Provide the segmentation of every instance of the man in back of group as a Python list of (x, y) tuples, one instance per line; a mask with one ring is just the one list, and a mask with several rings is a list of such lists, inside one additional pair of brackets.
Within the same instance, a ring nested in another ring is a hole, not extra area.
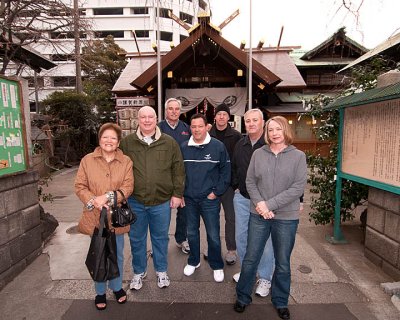
[[(219, 104), (215, 110), (215, 122), (210, 131), (210, 135), (224, 143), (229, 155), (230, 159), (232, 159), (234, 149), (236, 144), (242, 137), (241, 133), (231, 127), (228, 122), (230, 118), (230, 110), (228, 106), (224, 104)], [(235, 224), (235, 214), (233, 204), (234, 191), (230, 185), (221, 197), (221, 202), (224, 210), (225, 218), (225, 237), (227, 252), (225, 259), (227, 264), (231, 265), (235, 264), (236, 260)]]
[[(236, 190), (233, 201), (235, 211), (236, 237), (237, 251), (241, 265), (246, 252), (248, 229), (248, 224), (250, 216), (250, 197), (247, 191), (246, 184), (246, 178), (247, 172), (253, 152), (257, 149), (265, 145), (264, 132), (264, 124), (263, 115), (260, 109), (251, 109), (246, 112), (244, 116), (245, 127), (247, 135), (237, 142), (231, 162), (232, 164), (232, 179), (231, 184), (234, 190)], [(258, 266), (258, 285), (255, 294), (261, 297), (265, 297), (269, 294), (274, 268), (274, 255), (271, 236), (265, 246), (263, 255)], [(237, 283), (240, 276), (240, 272), (232, 276)]]
[(224, 273), (223, 269), (224, 263), (221, 254), (220, 227), (220, 202), (219, 197), (223, 195), (230, 182), (231, 168), (229, 157), (225, 147), (218, 139), (211, 138), (207, 130), (207, 118), (202, 114), (194, 114), (191, 119), (191, 126), (192, 136), (188, 141), (183, 143), (181, 148), (185, 166), (186, 175), (184, 197), (184, 201), (187, 220), (187, 228), (190, 251), (188, 262), (184, 269), (184, 275), (191, 276), (200, 265), (200, 216), (203, 219), (207, 235), (208, 249), (208, 261), (210, 266), (213, 270), (215, 282), (222, 282), (224, 279)]
[(185, 174), (181, 151), (175, 140), (169, 136), (161, 132), (157, 125), (157, 117), (154, 109), (149, 106), (144, 106), (138, 112), (139, 126), (136, 132), (129, 135), (121, 140), (120, 149), (133, 160), (134, 190), (128, 201), (137, 216), (136, 222), (131, 225), (129, 234), (132, 256), (133, 278), (130, 284), (130, 289), (140, 290), (142, 286), (142, 279), (147, 275), (147, 236), (149, 228), (152, 246), (154, 268), (157, 275), (157, 284), (160, 289), (170, 286), (170, 280), (167, 274), (168, 262), (167, 255), (168, 251), (169, 231), (171, 212), (171, 208), (180, 207), (183, 195)]
[[(169, 98), (165, 103), (165, 120), (161, 121), (158, 125), (161, 131), (175, 139), (179, 146), (185, 141), (189, 140), (191, 134), (189, 125), (179, 119), (181, 111), (181, 101), (177, 99), (173, 98)], [(181, 249), (183, 253), (188, 254), (190, 251), (190, 247), (187, 240), (187, 232), (185, 211), (179, 206), (177, 209), (176, 221), (175, 238), (177, 246)]]

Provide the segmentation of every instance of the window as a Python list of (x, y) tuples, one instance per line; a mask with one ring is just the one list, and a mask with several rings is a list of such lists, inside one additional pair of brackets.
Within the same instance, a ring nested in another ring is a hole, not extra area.
[(109, 35), (113, 36), (115, 38), (124, 38), (124, 31), (96, 31), (95, 33), (97, 38), (105, 38)]
[(307, 74), (307, 76), (306, 81), (307, 85), (318, 85), (320, 81), (319, 79), (319, 75), (317, 74)]
[(40, 11), (38, 10), (21, 10), (18, 14), (19, 17), (21, 18), (36, 17), (40, 15)]
[(173, 40), (173, 33), (169, 32), (161, 31), (160, 34), (160, 40), (166, 41), (170, 41), (169, 42)]
[(94, 9), (93, 10), (93, 15), (123, 15), (123, 8), (96, 8)]
[[(171, 11), (172, 11), (172, 9), (162, 8), (158, 9), (160, 10), (160, 17), (166, 18), (170, 18), (168, 12)], [(155, 9), (156, 11), (154, 12), (157, 12), (157, 10)]]
[(181, 20), (189, 24), (193, 24), (193, 16), (190, 15), (183, 12), (180, 12), (179, 17)]
[[(34, 88), (35, 86), (34, 77), (24, 77), (28, 82), (28, 87)], [(39, 88), (43, 88), (44, 86), (44, 81), (43, 77), (39, 77), (35, 78), (37, 79), (37, 85)]]
[(207, 3), (203, 0), (199, 0), (199, 7), (206, 11), (207, 7)]
[(74, 77), (53, 77), (53, 86), (56, 87), (75, 87), (76, 83), (76, 78)]
[(135, 30), (136, 37), (139, 38), (149, 38), (149, 30)]
[(15, 36), (22, 41), (31, 40), (35, 39), (36, 35), (35, 33), (17, 32), (19, 33), (14, 33)]
[(55, 8), (50, 8), (52, 9), (47, 10), (46, 14), (49, 16), (56, 17), (68, 16), (68, 15), (73, 13), (72, 10), (72, 8), (70, 12), (66, 12), (66, 10), (63, 10)]
[[(51, 32), (50, 34), (50, 38), (53, 39), (74, 39), (74, 32), (70, 31), (67, 31), (63, 32)], [(82, 38), (86, 38), (86, 33), (85, 33), (81, 31), (79, 34), (79, 37)]]
[(148, 7), (134, 7), (136, 8), (131, 8), (131, 14), (137, 15), (142, 14), (149, 14), (149, 12)]
[(180, 42), (183, 42), (187, 37), (188, 39), (188, 36), (182, 35), (180, 35)]
[(52, 61), (75, 61), (75, 56), (71, 54), (54, 54), (50, 56), (50, 57)]

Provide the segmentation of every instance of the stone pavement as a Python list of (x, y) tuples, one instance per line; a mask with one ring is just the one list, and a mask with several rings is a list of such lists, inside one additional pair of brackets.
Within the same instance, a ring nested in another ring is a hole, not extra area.
[[(171, 279), (171, 287), (162, 290), (158, 289), (150, 253), (148, 260), (148, 275), (141, 290), (137, 292), (128, 291), (128, 303), (123, 306), (118, 306), (109, 292), (110, 307), (100, 314), (93, 306), (94, 292), (93, 283), (86, 269), (84, 262), (89, 244), (89, 237), (77, 233), (76, 228), (82, 209), (82, 205), (74, 193), (73, 184), (77, 168), (70, 168), (56, 173), (44, 191), (52, 194), (55, 199), (53, 203), (47, 202), (43, 203), (45, 210), (55, 216), (60, 224), (55, 233), (44, 246), (42, 254), (17, 277), (0, 292), (0, 319), (57, 319), (128, 318), (130, 308), (142, 311), (142, 315), (135, 313), (134, 318), (141, 319), (153, 319), (186, 318), (182, 310), (191, 310), (191, 319), (216, 319), (259, 319), (264, 318), (276, 319), (276, 315), (269, 312), (272, 308), (270, 299), (255, 297), (252, 305), (240, 316), (233, 311), (231, 306), (235, 300), (235, 285), (231, 276), (239, 270), (239, 265), (225, 266), (225, 282), (215, 283), (209, 265), (205, 260), (192, 277), (185, 277), (182, 272), (188, 258), (176, 247), (173, 233), (175, 226), (175, 211), (172, 215), (170, 231), (169, 256), (169, 275)], [(305, 198), (305, 209), (302, 215), (292, 259), (292, 286), (289, 304), (292, 311), (292, 319), (338, 319), (389, 320), (400, 319), (400, 314), (390, 300), (390, 296), (384, 293), (379, 284), (394, 281), (363, 256), (362, 231), (358, 220), (343, 224), (343, 232), (349, 243), (344, 245), (332, 245), (325, 241), (325, 234), (331, 234), (332, 226), (315, 226), (308, 218), (310, 195), (306, 191)], [(127, 235), (125, 239), (124, 288), (128, 288), (128, 283), (132, 276), (130, 247)], [(161, 310), (172, 305), (177, 309), (168, 315)], [(206, 247), (204, 228), (202, 228), (202, 248)], [(222, 236), (223, 251), (227, 250)], [(222, 222), (220, 234), (224, 234)]]

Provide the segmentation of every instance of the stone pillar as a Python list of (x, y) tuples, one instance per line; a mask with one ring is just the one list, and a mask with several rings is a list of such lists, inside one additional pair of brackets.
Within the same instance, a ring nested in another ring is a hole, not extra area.
[(396, 281), (400, 281), (400, 196), (389, 192), (371, 187), (369, 190), (368, 201), (368, 214), (366, 231), (365, 250), (365, 256), (374, 263), (379, 266), (388, 274), (393, 277)]
[(27, 172), (10, 176), (0, 177), (0, 290), (18, 274), (41, 253), (41, 244), (42, 246), (40, 212), (38, 198), (38, 185), (39, 175), (37, 171), (29, 171)]

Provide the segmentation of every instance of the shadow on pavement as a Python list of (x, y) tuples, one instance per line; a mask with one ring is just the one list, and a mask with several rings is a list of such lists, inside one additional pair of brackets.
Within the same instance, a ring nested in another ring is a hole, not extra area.
[[(75, 300), (62, 318), (64, 320), (72, 320), (81, 319), (83, 314), (86, 320), (117, 319), (163, 320), (182, 319), (191, 319), (189, 320), (204, 319), (210, 320), (261, 319), (278, 320), (280, 319), (272, 305), (251, 305), (246, 308), (245, 312), (241, 314), (237, 313), (233, 310), (233, 304), (168, 303), (127, 303), (123, 305), (119, 305), (114, 301), (108, 301), (107, 309), (103, 311), (96, 310), (93, 301), (83, 300)], [(344, 304), (305, 304), (290, 306), (292, 319), (301, 320), (312, 320), (316, 319), (333, 320), (348, 320), (357, 319), (352, 315)]]

